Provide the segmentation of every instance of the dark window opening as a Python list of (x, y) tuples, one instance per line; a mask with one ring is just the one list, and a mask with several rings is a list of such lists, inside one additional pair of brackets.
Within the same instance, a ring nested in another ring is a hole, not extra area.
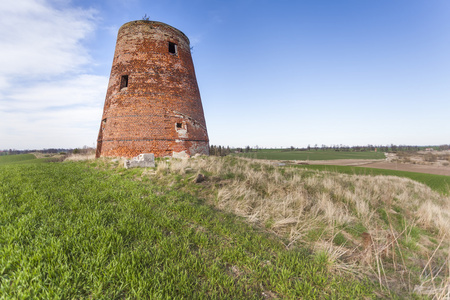
[(128, 87), (128, 75), (123, 75), (121, 78), (120, 89), (122, 89)]
[(181, 129), (182, 127), (182, 123), (176, 123), (176, 125), (177, 129)]
[(177, 45), (175, 43), (169, 42), (169, 53), (173, 54), (177, 54)]

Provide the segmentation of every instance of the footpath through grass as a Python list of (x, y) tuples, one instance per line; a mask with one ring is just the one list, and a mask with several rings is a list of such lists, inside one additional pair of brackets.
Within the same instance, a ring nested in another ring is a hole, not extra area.
[(272, 298), (305, 299), (320, 298), (355, 299), (373, 295), (369, 286), (353, 279), (341, 277), (331, 273), (326, 254), (314, 254), (302, 249), (287, 250), (279, 239), (251, 227), (236, 216), (218, 211), (196, 198), (173, 188), (158, 186), (152, 183), (148, 176), (142, 176), (142, 170), (106, 169), (94, 163), (77, 163), (32, 164), (0, 165), (0, 298), (5, 299), (208, 299), (261, 299)]
[(431, 174), (411, 172), (395, 170), (380, 169), (372, 168), (360, 167), (348, 166), (314, 165), (296, 165), (295, 167), (322, 171), (339, 172), (337, 173), (364, 175), (376, 176), (379, 175), (392, 176), (405, 177), (423, 183), (428, 186), (432, 189), (442, 194), (446, 195), (450, 194), (450, 176)]
[(253, 152), (236, 154), (239, 156), (243, 157), (259, 159), (278, 160), (325, 160), (348, 159), (384, 159), (385, 157), (384, 153), (378, 152), (353, 152), (329, 151), (331, 150), (324, 151), (320, 150), (300, 151), (293, 151), (286, 149), (264, 149)]

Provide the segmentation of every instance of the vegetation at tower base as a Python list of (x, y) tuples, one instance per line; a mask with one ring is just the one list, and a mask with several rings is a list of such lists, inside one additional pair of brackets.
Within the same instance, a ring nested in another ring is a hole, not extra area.
[[(352, 175), (275, 166), (258, 161), (232, 157), (201, 157), (187, 160), (159, 159), (156, 168), (125, 170), (119, 161), (104, 159), (73, 163), (0, 165), (0, 290), (1, 298), (174, 298), (297, 299), (320, 298), (354, 299), (382, 297), (391, 298), (407, 298), (431, 295), (439, 299), (449, 289), (448, 278), (448, 198), (414, 181), (397, 177)], [(193, 181), (200, 172), (207, 179), (198, 184)]]
[(97, 157), (133, 157), (143, 153), (152, 153), (157, 157), (179, 155), (209, 154), (209, 145), (205, 119), (191, 54), (189, 40), (184, 33), (164, 23), (144, 20), (125, 23), (119, 30), (107, 93), (97, 143)]

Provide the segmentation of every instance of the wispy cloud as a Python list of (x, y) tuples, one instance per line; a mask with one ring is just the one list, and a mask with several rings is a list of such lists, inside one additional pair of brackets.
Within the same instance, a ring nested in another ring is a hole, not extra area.
[(11, 76), (17, 75), (21, 77), (32, 78), (39, 76), (64, 74), (70, 71), (79, 71), (80, 67), (90, 62), (90, 57), (81, 43), (86, 36), (93, 32), (95, 26), (94, 19), (95, 11), (70, 8), (58, 9), (51, 7), (48, 2), (36, 0), (13, 1), (0, 7), (0, 36), (1, 50), (0, 63), (2, 67), (0, 72), (1, 76)]
[(0, 149), (11, 148), (21, 149), (59, 147), (75, 147), (90, 144), (95, 140), (98, 127), (95, 125), (100, 116), (108, 78), (82, 72), (91, 63), (92, 59), (83, 44), (84, 40), (94, 33), (96, 28), (95, 19), (95, 10), (72, 7), (68, 4), (56, 6), (54, 2), (43, 0), (20, 0), (0, 6)]
[(99, 98), (104, 98), (107, 84), (105, 77), (85, 74), (80, 74), (67, 79), (49, 81), (36, 83), (27, 88), (13, 92), (9, 95), (2, 105), (2, 111), (15, 112), (21, 111), (23, 112), (41, 110), (71, 108), (75, 106), (80, 107), (98, 107), (99, 103)]

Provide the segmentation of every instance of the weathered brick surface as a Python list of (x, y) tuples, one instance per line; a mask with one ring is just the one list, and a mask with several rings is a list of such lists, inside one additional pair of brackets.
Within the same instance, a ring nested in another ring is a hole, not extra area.
[[(115, 157), (133, 157), (143, 153), (154, 153), (157, 157), (170, 156), (175, 152), (185, 151), (188, 155), (201, 154), (209, 154), (209, 144), (206, 126), (201, 100), (191, 56), (189, 40), (182, 32), (164, 23), (140, 20), (126, 23), (119, 29), (115, 52), (98, 139), (96, 156)], [(123, 76), (128, 76), (128, 86), (123, 88)], [(175, 44), (175, 53), (171, 53), (169, 49), (169, 43)]]

